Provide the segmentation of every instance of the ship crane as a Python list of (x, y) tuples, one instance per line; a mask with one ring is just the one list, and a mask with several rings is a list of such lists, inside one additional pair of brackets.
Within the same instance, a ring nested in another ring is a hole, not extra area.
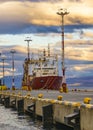
[[(65, 76), (65, 69), (64, 58), (65, 60), (64, 55), (64, 16), (70, 13), (66, 11), (68, 10), (64, 9), (61, 9), (56, 13), (61, 16), (62, 20), (62, 71), (63, 75), (62, 80), (62, 85), (63, 89), (66, 89), (67, 84), (66, 86), (66, 82), (65, 79), (66, 81)], [(62, 90), (65, 91), (67, 90)]]

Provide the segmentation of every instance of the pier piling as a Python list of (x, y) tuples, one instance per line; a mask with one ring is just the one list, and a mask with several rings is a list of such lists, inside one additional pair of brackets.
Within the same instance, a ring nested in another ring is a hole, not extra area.
[(27, 113), (34, 119), (35, 119), (35, 103), (30, 104), (32, 105), (28, 105), (26, 112)]
[(4, 105), (5, 96), (1, 95), (0, 102), (0, 103)]
[(20, 99), (22, 100), (18, 100), (17, 103), (17, 107), (18, 115), (23, 115), (24, 113), (24, 99)]
[(43, 111), (43, 118), (42, 116), (43, 126), (45, 128), (52, 128), (53, 126), (53, 105), (51, 103), (50, 105), (44, 106), (42, 107)]
[(4, 104), (5, 108), (9, 108), (10, 106), (10, 96), (8, 96), (4, 98)]
[(76, 130), (77, 127), (80, 128), (80, 110), (79, 109), (75, 109), (74, 111), (75, 112), (64, 117), (64, 121), (66, 125), (70, 125), (71, 126), (75, 129), (73, 130)]

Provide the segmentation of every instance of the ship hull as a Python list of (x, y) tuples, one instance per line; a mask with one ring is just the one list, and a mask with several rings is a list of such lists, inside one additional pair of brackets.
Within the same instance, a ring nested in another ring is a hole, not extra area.
[(46, 89), (55, 90), (59, 90), (59, 89), (61, 86), (62, 81), (62, 77), (60, 76), (46, 76), (44, 77), (36, 77), (31, 80), (33, 81), (30, 81), (30, 84), (31, 88), (36, 90), (39, 89)]

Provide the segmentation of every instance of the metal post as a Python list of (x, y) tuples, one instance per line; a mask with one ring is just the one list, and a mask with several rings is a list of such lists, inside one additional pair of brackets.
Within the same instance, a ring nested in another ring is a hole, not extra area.
[(10, 52), (12, 55), (12, 90), (15, 90), (14, 77), (14, 53), (16, 53), (16, 52), (13, 48)]
[(4, 86), (5, 82), (4, 84), (4, 60), (6, 59), (2, 58), (3, 70), (3, 81), (2, 85)]
[(48, 43), (48, 55), (50, 58), (50, 45)]
[(27, 39), (24, 41), (27, 41), (28, 45), (27, 46), (27, 54), (28, 52), (27, 56), (28, 54), (27, 58), (29, 61), (30, 57), (30, 53), (29, 46), (30, 41), (32, 41), (28, 36)]
[(30, 52), (29, 45), (30, 41), (33, 41), (28, 37), (27, 36), (26, 40), (23, 40), (27, 42), (27, 56), (26, 69), (27, 69), (26, 74), (26, 83), (28, 87), (28, 91), (29, 89), (29, 81), (28, 83), (29, 79), (29, 74), (28, 76), (29, 68), (29, 64), (30, 56)]
[(2, 56), (2, 60), (3, 70), (3, 80), (2, 85), (4, 86), (5, 85), (4, 78), (4, 64), (5, 58), (6, 57)]
[[(59, 12), (56, 13), (61, 16), (62, 20), (62, 66), (63, 80), (64, 80), (65, 80), (65, 69), (64, 58), (65, 60), (64, 55), (64, 16), (70, 13), (66, 11), (68, 10), (64, 9), (60, 9)], [(62, 83), (63, 85), (64, 81), (62, 82)]]
[[(2, 82), (0, 77), (0, 85), (2, 85)], [(0, 55), (1, 57), (1, 53), (0, 51)]]

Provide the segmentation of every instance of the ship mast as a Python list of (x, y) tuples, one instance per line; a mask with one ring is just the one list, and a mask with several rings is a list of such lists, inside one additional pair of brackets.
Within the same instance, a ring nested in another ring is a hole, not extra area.
[(64, 16), (70, 13), (66, 11), (68, 10), (64, 9), (61, 9), (56, 13), (61, 16), (62, 20), (62, 28), (61, 26), (62, 30), (62, 70), (63, 76), (62, 83), (62, 87), (65, 82), (65, 67), (64, 58), (65, 60), (64, 55)]

